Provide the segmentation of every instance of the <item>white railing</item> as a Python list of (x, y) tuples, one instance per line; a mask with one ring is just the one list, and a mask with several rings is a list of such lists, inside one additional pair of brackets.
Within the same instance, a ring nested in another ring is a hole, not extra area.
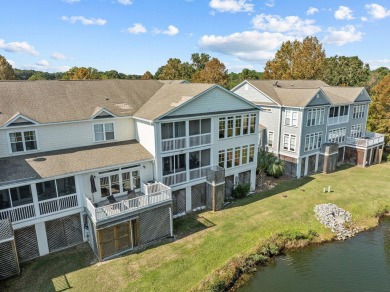
[(36, 217), (34, 205), (35, 204), (31, 203), (29, 204), (23, 205), (3, 210), (0, 210), (0, 220), (6, 219), (10, 218), (12, 222), (18, 222), (26, 220), (32, 218)]
[(169, 186), (178, 184), (186, 181), (187, 179), (187, 174), (185, 170), (184, 172), (176, 173), (164, 176), (163, 177), (163, 184)]
[(210, 169), (210, 166), (206, 166), (206, 167), (199, 168), (190, 170), (190, 180), (198, 179), (204, 177), (206, 177), (207, 173), (207, 170)]
[(168, 151), (181, 149), (186, 148), (186, 137), (181, 137), (179, 138), (175, 138), (161, 141), (161, 148), (163, 152)]
[(164, 189), (154, 193), (150, 193), (147, 195), (140, 196), (135, 198), (125, 200), (108, 205), (100, 207), (95, 208), (88, 198), (84, 196), (85, 203), (85, 207), (91, 215), (92, 219), (96, 222), (111, 218), (117, 216), (136, 211), (152, 205), (171, 200), (171, 191), (169, 187), (164, 186)]
[(328, 125), (333, 125), (343, 123), (347, 123), (348, 121), (349, 116), (347, 115), (343, 115), (345, 116), (341, 116), (328, 118)]
[(203, 145), (210, 144), (211, 142), (211, 133), (208, 133), (204, 134), (197, 135), (191, 136), (189, 136), (189, 147), (193, 147)]
[(72, 195), (63, 196), (47, 200), (41, 201), (39, 203), (39, 211), (41, 215), (44, 215), (54, 213), (63, 210), (73, 208), (78, 206), (77, 194), (70, 194)]
[(366, 148), (370, 146), (379, 145), (384, 143), (384, 135), (376, 133), (370, 132), (363, 132), (361, 138), (349, 137), (346, 138), (346, 144), (360, 147), (364, 147)]

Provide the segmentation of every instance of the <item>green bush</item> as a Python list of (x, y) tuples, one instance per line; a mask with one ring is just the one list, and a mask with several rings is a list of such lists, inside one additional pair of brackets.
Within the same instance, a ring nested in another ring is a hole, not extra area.
[(232, 195), (235, 198), (243, 198), (249, 193), (250, 189), (250, 184), (239, 184), (234, 187)]
[(390, 153), (388, 152), (383, 152), (382, 157), (382, 161), (390, 161)]

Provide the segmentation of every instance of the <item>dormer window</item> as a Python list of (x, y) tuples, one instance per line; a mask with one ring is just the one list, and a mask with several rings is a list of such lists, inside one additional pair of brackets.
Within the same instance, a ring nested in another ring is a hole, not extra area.
[(114, 123), (102, 123), (100, 124), (95, 124), (94, 127), (94, 134), (95, 142), (106, 141), (115, 139), (114, 130)]
[(13, 153), (20, 152), (24, 152), (36, 150), (38, 149), (37, 144), (36, 132), (34, 131), (21, 131), (19, 132), (15, 132), (9, 133), (10, 146), (12, 154)]

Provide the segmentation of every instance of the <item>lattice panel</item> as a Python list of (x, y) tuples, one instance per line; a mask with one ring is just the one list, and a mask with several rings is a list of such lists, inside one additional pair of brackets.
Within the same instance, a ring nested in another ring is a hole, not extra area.
[(313, 156), (309, 156), (308, 161), (308, 173), (313, 173), (315, 172), (316, 156), (317, 155), (311, 155)]
[(293, 162), (288, 161), (284, 161), (285, 169), (285, 173), (291, 176), (296, 176), (297, 168), (297, 164)]
[(0, 220), (0, 240), (5, 240), (13, 237), (13, 232), (12, 228), (11, 223), (8, 218), (3, 220)]
[(81, 222), (79, 213), (61, 218), (45, 222), (48, 242), (49, 247), (49, 251), (51, 252), (71, 246), (83, 242)]
[(131, 226), (131, 222), (127, 221), (113, 226), (98, 230), (99, 246), (99, 255), (101, 259), (107, 258), (123, 251), (128, 250), (133, 248), (132, 235)]
[(225, 185), (223, 184), (221, 185), (215, 186), (216, 190), (215, 189), (216, 201), (216, 210), (221, 210), (223, 208), (225, 199)]
[(140, 214), (139, 219), (139, 224), (140, 228), (139, 232), (140, 240), (140, 244), (145, 244), (153, 241), (159, 239), (170, 236), (170, 222), (169, 205), (167, 205), (144, 212)]
[(239, 184), (250, 184), (250, 179), (251, 171), (247, 171), (239, 173)]
[(19, 260), (19, 262), (24, 262), (34, 258), (39, 257), (39, 251), (37, 238), (36, 234), (35, 225), (34, 225), (23, 228), (14, 230), (16, 247)]
[(229, 199), (233, 197), (232, 196), (234, 185), (234, 175), (230, 175), (232, 176), (227, 176), (225, 179), (225, 199)]
[(195, 185), (191, 187), (191, 200), (192, 208), (193, 210), (198, 208), (205, 207), (206, 205), (206, 183), (202, 183), (202, 184)]
[(14, 247), (14, 242), (13, 240), (1, 243), (0, 244), (0, 279), (11, 277), (11, 276), (19, 274), (19, 265)]
[(184, 189), (179, 189), (181, 190), (173, 191), (172, 193), (173, 213), (173, 215), (184, 215), (186, 211), (186, 190)]

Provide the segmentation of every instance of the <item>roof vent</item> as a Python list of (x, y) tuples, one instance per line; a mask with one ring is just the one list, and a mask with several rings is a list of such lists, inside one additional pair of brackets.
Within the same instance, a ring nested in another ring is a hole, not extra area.
[(109, 97), (105, 97), (105, 100), (109, 100)]
[(46, 161), (46, 158), (44, 157), (37, 157), (32, 160), (38, 162)]

